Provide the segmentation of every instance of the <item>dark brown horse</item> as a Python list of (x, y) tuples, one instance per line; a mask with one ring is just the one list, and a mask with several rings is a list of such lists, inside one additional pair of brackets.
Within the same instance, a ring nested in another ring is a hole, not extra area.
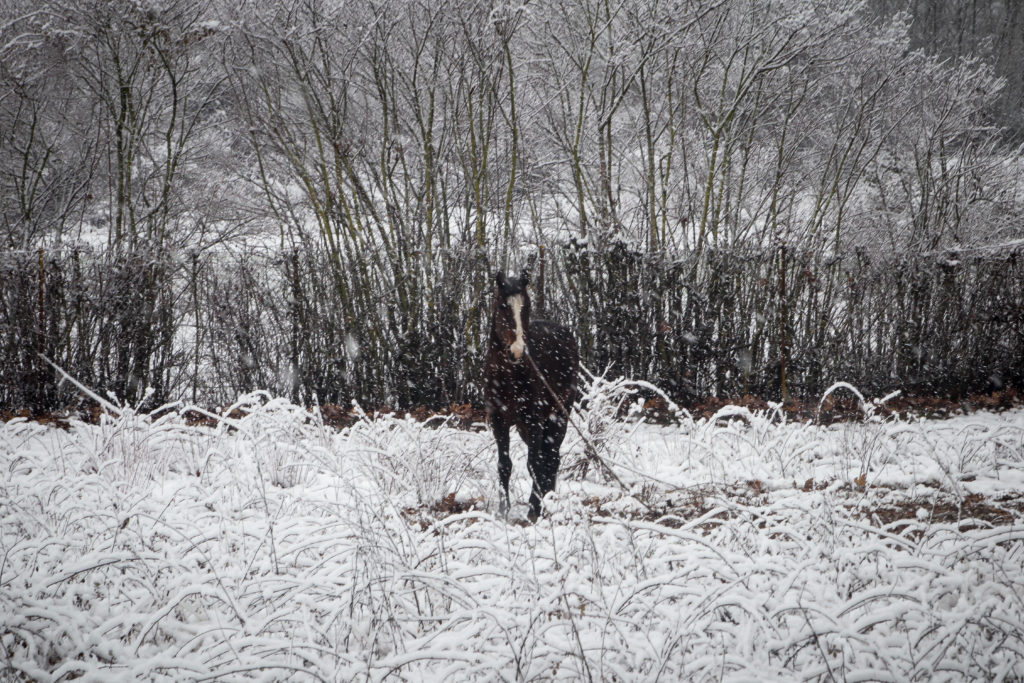
[(576, 339), (567, 328), (552, 322), (540, 320), (531, 321), (527, 270), (518, 277), (507, 278), (504, 273), (496, 273), (495, 294), (492, 312), (492, 325), (484, 364), (485, 396), (487, 409), (498, 450), (498, 472), (501, 489), (500, 512), (506, 515), (509, 507), (509, 481), (512, 465), (509, 453), (510, 429), (513, 425), (528, 448), (527, 465), (533, 480), (530, 502), (530, 517), (533, 521), (540, 515), (543, 497), (554, 489), (560, 462), (560, 448), (566, 433), (570, 409), (576, 397), (576, 380), (578, 372), (578, 351)]

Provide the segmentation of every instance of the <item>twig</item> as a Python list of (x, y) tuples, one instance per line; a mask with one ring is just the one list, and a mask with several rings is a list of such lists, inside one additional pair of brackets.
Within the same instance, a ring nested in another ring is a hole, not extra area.
[[(534, 361), (528, 350), (524, 355), (558, 406), (566, 415), (567, 419), (576, 429), (587, 446), (584, 450), (587, 458), (591, 460), (610, 476), (623, 490), (628, 490), (623, 481), (597, 453), (597, 449), (580, 426), (574, 419), (570, 409), (566, 407), (561, 399), (550, 385), (544, 375)], [(654, 509), (640, 498), (636, 499), (649, 510)]]
[(70, 382), (88, 397), (94, 400), (106, 410), (113, 413), (119, 417), (122, 415), (122, 410), (110, 402), (104, 399), (81, 383), (52, 361), (43, 354), (36, 354), (61, 374), (64, 379)]

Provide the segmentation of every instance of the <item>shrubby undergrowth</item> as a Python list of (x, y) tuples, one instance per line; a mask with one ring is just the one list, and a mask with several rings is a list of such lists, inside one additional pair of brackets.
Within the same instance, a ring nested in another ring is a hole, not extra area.
[[(95, 426), (74, 421), (66, 431), (16, 418), (0, 426), (0, 671), (12, 680), (104, 679), (218, 679), (379, 680), (385, 678), (655, 680), (1001, 679), (1024, 676), (1022, 481), (1024, 477), (1024, 413), (978, 414), (937, 422), (866, 415), (863, 420), (827, 425), (789, 421), (781, 410), (725, 409), (709, 420), (678, 413), (678, 424), (654, 427), (619, 409), (627, 384), (596, 377), (584, 388), (589, 399), (566, 443), (564, 475), (537, 525), (525, 525), (521, 503), (507, 521), (496, 518), (493, 445), (489, 433), (386, 415), (367, 417), (340, 431), (325, 427), (318, 414), (266, 394), (245, 395), (213, 426), (189, 426), (184, 405), (149, 414), (122, 408)], [(522, 445), (513, 440), (513, 500), (524, 501), (529, 490)], [(571, 463), (586, 461), (588, 441), (614, 478), (595, 467), (568, 477)]]
[(936, 4), (898, 0), (635, 0), (494, 4), (443, 0), (422, 4), (279, 1), (269, 5), (218, 0), (11, 0), (0, 7), (0, 313), (0, 406), (52, 410), (72, 399), (38, 356), (44, 354), (88, 383), (136, 402), (152, 386), (155, 403), (183, 399), (213, 407), (257, 386), (304, 405), (320, 400), (408, 409), (482, 401), (477, 387), (494, 271), (537, 262), (535, 304), (576, 331), (586, 363), (657, 383), (679, 401), (714, 396), (813, 399), (839, 376), (877, 394), (890, 387), (941, 395), (1024, 386), (1023, 151), (998, 121), (1019, 125), (1019, 40), (984, 37), (993, 30), (1017, 37), (1020, 19), (1002, 0)]

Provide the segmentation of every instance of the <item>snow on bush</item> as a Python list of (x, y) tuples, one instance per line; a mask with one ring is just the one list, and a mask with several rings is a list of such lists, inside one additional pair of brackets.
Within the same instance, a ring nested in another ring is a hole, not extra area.
[[(127, 409), (94, 425), (74, 422), (67, 431), (17, 419), (0, 425), (0, 674), (12, 680), (177, 680), (583, 679), (592, 680), (950, 680), (1024, 677), (1024, 532), (1020, 492), (1024, 478), (1024, 412), (981, 414), (939, 422), (875, 417), (830, 426), (787, 422), (781, 411), (726, 410), (706, 421), (682, 416), (677, 426), (655, 427), (618, 411), (625, 385), (593, 378), (586, 388), (590, 400), (566, 442), (566, 463), (579, 462), (592, 446), (618, 480), (592, 469), (583, 477), (563, 477), (538, 525), (495, 518), (495, 457), (491, 435), (392, 416), (369, 417), (340, 432), (325, 427), (317, 414), (264, 394), (245, 395), (214, 427), (187, 425), (182, 408), (147, 416)], [(529, 484), (522, 445), (514, 446), (514, 495), (525, 499)]]

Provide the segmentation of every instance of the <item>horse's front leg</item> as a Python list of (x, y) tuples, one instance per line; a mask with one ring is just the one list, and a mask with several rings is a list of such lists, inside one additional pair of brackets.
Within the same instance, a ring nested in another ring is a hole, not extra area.
[(497, 446), (498, 454), (499, 504), (499, 513), (502, 517), (507, 516), (509, 508), (509, 483), (512, 466), (509, 450), (510, 442), (510, 426), (500, 411), (494, 411), (491, 417), (492, 428)]
[(542, 420), (535, 431), (536, 436), (532, 439), (528, 461), (534, 484), (530, 499), (531, 509), (531, 521), (536, 521), (542, 510), (543, 501), (546, 495), (555, 490), (560, 462), (560, 447), (567, 431), (567, 418), (560, 413), (552, 412), (547, 418)]
[(543, 498), (550, 489), (546, 484), (548, 469), (545, 459), (544, 437), (542, 425), (533, 425), (531, 429), (531, 437), (528, 444), (528, 454), (527, 463), (533, 484), (529, 501), (530, 507), (528, 517), (531, 522), (536, 522), (541, 515)]

